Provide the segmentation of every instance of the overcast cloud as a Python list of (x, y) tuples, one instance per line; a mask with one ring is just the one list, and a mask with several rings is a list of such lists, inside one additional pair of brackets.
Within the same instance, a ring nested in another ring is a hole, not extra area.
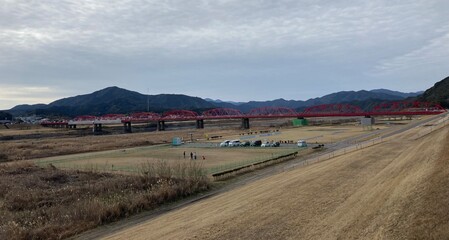
[(195, 1), (133, 0), (112, 1), (108, 0), (0, 0), (0, 109), (6, 109), (22, 103), (48, 103), (59, 98), (88, 93), (110, 86), (117, 86), (143, 93), (180, 93), (195, 96), (237, 101), (264, 100), (279, 98), (302, 100), (338, 91), (383, 88), (404, 91), (424, 90), (448, 75), (449, 51), (449, 0), (418, 0), (410, 1), (380, 0), (367, 1), (317, 0), (210, 0)]

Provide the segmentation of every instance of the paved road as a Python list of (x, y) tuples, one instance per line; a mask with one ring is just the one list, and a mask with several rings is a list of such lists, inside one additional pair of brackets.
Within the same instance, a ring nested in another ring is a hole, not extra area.
[(126, 219), (126, 220), (100, 227), (77, 236), (73, 239), (96, 239), (106, 235), (121, 231), (131, 226), (148, 221), (171, 211), (182, 208), (188, 205), (237, 188), (267, 177), (289, 170), (298, 166), (302, 166), (304, 161), (328, 154), (334, 151), (355, 145), (357, 143), (373, 136), (387, 138), (399, 134), (416, 127), (422, 126), (430, 122), (447, 116), (448, 113), (403, 125), (368, 133), (326, 146), (326, 150), (322, 151), (318, 151), (304, 158), (299, 158), (284, 162), (268, 167), (254, 171), (228, 181), (227, 183), (220, 187), (208, 192), (186, 199), (179, 201), (175, 203), (163, 206), (153, 211), (148, 211)]

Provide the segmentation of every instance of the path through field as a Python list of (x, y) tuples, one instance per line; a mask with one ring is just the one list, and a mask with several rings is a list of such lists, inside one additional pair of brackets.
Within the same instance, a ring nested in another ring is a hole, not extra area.
[(449, 239), (449, 158), (449, 128), (447, 127), (416, 140), (418, 130), (414, 129), (400, 134), (395, 139), (327, 161), (295, 169), (263, 179), (171, 212), (104, 237), (108, 239), (408, 239), (413, 238), (424, 239)]

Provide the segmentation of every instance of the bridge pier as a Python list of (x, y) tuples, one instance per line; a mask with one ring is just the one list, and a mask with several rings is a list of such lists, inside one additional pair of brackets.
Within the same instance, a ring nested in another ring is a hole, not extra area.
[(165, 121), (158, 121), (157, 124), (157, 130), (160, 131), (165, 131)]
[(375, 123), (375, 119), (371, 116), (367, 115), (361, 118), (361, 124), (363, 128), (364, 129), (368, 130), (372, 130), (372, 127)]
[(242, 128), (245, 129), (250, 129), (250, 123), (249, 118), (242, 118)]
[(124, 132), (127, 133), (131, 133), (132, 131), (132, 129), (131, 122), (125, 122), (124, 125)]
[(102, 124), (94, 124), (93, 131), (94, 134), (98, 134), (102, 132)]
[(204, 120), (203, 119), (200, 119), (196, 120), (196, 128), (199, 129), (203, 129), (204, 127)]

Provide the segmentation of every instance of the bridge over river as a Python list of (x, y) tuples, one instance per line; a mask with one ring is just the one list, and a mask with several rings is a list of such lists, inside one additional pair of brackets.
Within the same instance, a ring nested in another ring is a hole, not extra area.
[(212, 120), (241, 119), (243, 129), (250, 129), (250, 119), (270, 119), (293, 118), (301, 119), (310, 118), (345, 117), (360, 117), (369, 118), (379, 116), (406, 116), (437, 115), (447, 111), (439, 105), (425, 102), (409, 101), (403, 101), (399, 102), (392, 102), (380, 104), (374, 107), (369, 111), (363, 111), (360, 107), (348, 104), (327, 104), (314, 106), (306, 108), (303, 112), (298, 112), (292, 109), (284, 107), (266, 107), (254, 109), (247, 113), (243, 113), (238, 110), (229, 108), (218, 108), (205, 111), (200, 114), (196, 112), (188, 110), (172, 110), (162, 114), (151, 112), (132, 113), (128, 115), (120, 114), (108, 114), (101, 116), (79, 116), (71, 120), (49, 121), (42, 122), (41, 125), (49, 127), (58, 127), (75, 128), (79, 125), (94, 125), (94, 131), (101, 131), (103, 125), (112, 125), (123, 124), (125, 132), (132, 132), (132, 124), (152, 123), (156, 123), (158, 131), (164, 131), (166, 122), (195, 121), (198, 129), (204, 128), (204, 120)]

